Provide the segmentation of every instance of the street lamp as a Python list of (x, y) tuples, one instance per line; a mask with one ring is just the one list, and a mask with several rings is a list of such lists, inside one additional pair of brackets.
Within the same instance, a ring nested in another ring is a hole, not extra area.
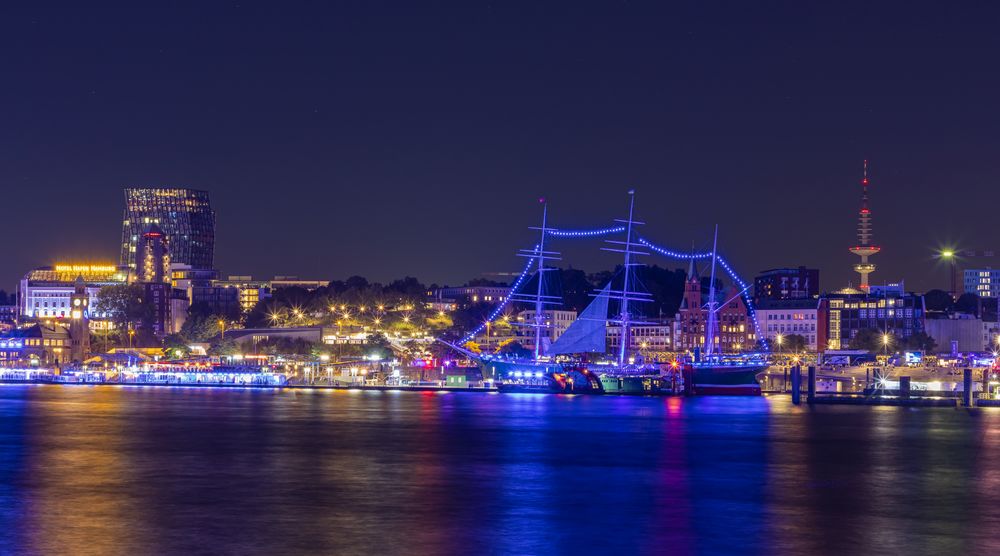
[(889, 334), (885, 333), (884, 333), (881, 338), (884, 349), (884, 353), (887, 357), (887, 354), (888, 346), (890, 342), (890, 338)]
[(940, 251), (940, 258), (950, 263), (950, 294), (954, 300), (957, 296), (957, 291), (956, 262), (955, 251), (948, 249)]
[(218, 322), (221, 332), (221, 339), (224, 343), (225, 337), (225, 321), (221, 319)]
[(776, 340), (779, 350), (779, 361), (781, 357), (781, 350), (784, 338), (782, 334), (780, 334), (780, 333), (776, 335)]

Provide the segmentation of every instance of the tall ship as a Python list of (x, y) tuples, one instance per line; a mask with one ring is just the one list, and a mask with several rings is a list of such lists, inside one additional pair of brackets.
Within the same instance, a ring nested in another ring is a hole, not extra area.
[[(460, 346), (454, 346), (479, 365), (485, 378), (492, 381), (500, 392), (610, 393), (633, 394), (679, 393), (682, 383), (688, 393), (709, 394), (760, 394), (760, 388), (755, 376), (766, 367), (762, 359), (736, 355), (722, 355), (715, 347), (718, 325), (717, 312), (726, 304), (717, 302), (715, 288), (715, 246), (712, 255), (712, 279), (706, 311), (708, 315), (704, 348), (695, 350), (695, 356), (685, 361), (663, 366), (648, 363), (631, 346), (632, 326), (651, 324), (643, 321), (641, 306), (652, 301), (652, 296), (644, 291), (636, 276), (639, 256), (647, 255), (646, 246), (637, 239), (634, 229), (644, 223), (635, 219), (635, 193), (629, 190), (628, 218), (614, 220), (625, 237), (606, 241), (602, 250), (622, 254), (623, 262), (613, 277), (592, 295), (593, 299), (562, 334), (550, 343), (546, 309), (562, 305), (562, 297), (548, 293), (545, 276), (556, 268), (546, 264), (560, 259), (560, 254), (547, 246), (547, 237), (559, 230), (549, 227), (547, 207), (543, 200), (541, 227), (533, 228), (541, 233), (535, 248), (518, 251), (518, 255), (529, 258), (529, 266), (535, 266), (535, 287), (529, 292), (512, 291), (509, 301), (532, 307), (532, 314), (526, 321), (516, 324), (529, 330), (522, 335), (534, 337), (530, 355), (475, 354)], [(616, 327), (620, 339), (614, 354), (608, 355), (608, 327)]]
[(756, 377), (766, 368), (767, 364), (763, 357), (758, 354), (722, 354), (721, 349), (717, 348), (719, 332), (719, 311), (738, 296), (743, 295), (747, 289), (737, 292), (732, 298), (720, 302), (716, 289), (716, 265), (718, 241), (718, 226), (716, 226), (713, 242), (708, 299), (704, 308), (706, 312), (705, 339), (702, 349), (694, 349), (694, 356), (683, 365), (686, 394), (700, 395), (761, 395), (761, 389)]
[(603, 392), (599, 378), (575, 360), (564, 358), (558, 362), (550, 347), (547, 330), (552, 325), (546, 321), (545, 310), (562, 304), (561, 297), (549, 294), (546, 288), (545, 274), (556, 269), (545, 264), (550, 261), (560, 260), (560, 254), (546, 247), (547, 236), (557, 230), (548, 226), (547, 204), (543, 201), (541, 226), (533, 229), (540, 233), (539, 241), (533, 249), (519, 251), (518, 256), (529, 258), (529, 264), (537, 265), (535, 275), (536, 287), (533, 293), (512, 292), (509, 301), (529, 305), (533, 308), (532, 319), (518, 325), (529, 329), (534, 341), (531, 357), (473, 354), (463, 349), (465, 353), (481, 367), (484, 378), (492, 380), (500, 392), (598, 393)]
[[(660, 393), (664, 384), (657, 367), (644, 364), (641, 358), (632, 357), (629, 342), (631, 325), (644, 323), (637, 320), (634, 309), (637, 304), (651, 301), (651, 295), (638, 290), (635, 278), (636, 256), (646, 254), (634, 239), (634, 227), (643, 224), (634, 219), (634, 191), (629, 191), (629, 218), (616, 220), (626, 235), (622, 240), (609, 240), (603, 250), (623, 254), (624, 261), (618, 273), (599, 290), (591, 294), (593, 299), (574, 321), (554, 342), (550, 342), (545, 314), (546, 309), (563, 304), (561, 297), (549, 294), (546, 288), (545, 274), (556, 268), (545, 265), (547, 261), (559, 260), (559, 253), (546, 248), (546, 237), (557, 230), (548, 226), (547, 205), (543, 206), (542, 225), (537, 229), (541, 237), (534, 249), (522, 250), (518, 255), (531, 258), (531, 264), (536, 264), (536, 288), (531, 293), (511, 292), (510, 301), (533, 306), (531, 318), (519, 325), (528, 328), (534, 340), (531, 358), (473, 354), (463, 349), (464, 353), (479, 364), (485, 377), (492, 379), (500, 392), (626, 393)], [(607, 330), (609, 325), (620, 327), (622, 340), (614, 360), (604, 361), (607, 350)]]

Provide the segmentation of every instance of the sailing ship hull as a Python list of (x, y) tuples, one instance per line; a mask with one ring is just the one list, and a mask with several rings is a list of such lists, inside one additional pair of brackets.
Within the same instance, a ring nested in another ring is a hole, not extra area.
[(528, 383), (506, 382), (498, 382), (496, 385), (497, 390), (502, 393), (537, 393), (542, 394), (559, 393), (563, 392), (558, 387), (555, 381), (548, 380), (543, 383)]
[(761, 395), (761, 389), (756, 377), (765, 367), (761, 365), (719, 365), (703, 364), (690, 366), (685, 379), (690, 381), (690, 392), (696, 395), (736, 395), (757, 396)]
[(551, 363), (528, 361), (489, 359), (478, 359), (485, 378), (493, 380), (498, 391), (506, 393), (567, 393), (598, 394), (603, 392), (599, 378), (588, 370)]
[(608, 394), (643, 395), (660, 395), (673, 393), (673, 391), (661, 376), (651, 375), (627, 376), (618, 376), (611, 374), (602, 374), (600, 378), (603, 391)]
[(548, 375), (562, 371), (562, 366), (554, 363), (545, 363), (528, 360), (512, 360), (481, 358), (475, 361), (481, 368), (484, 379), (498, 383), (516, 380), (541, 379)]

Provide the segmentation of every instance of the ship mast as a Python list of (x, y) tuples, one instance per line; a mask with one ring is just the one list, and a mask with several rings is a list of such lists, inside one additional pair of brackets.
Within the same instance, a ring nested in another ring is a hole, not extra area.
[(718, 230), (718, 226), (716, 224), (713, 242), (712, 259), (712, 263), (710, 275), (708, 310), (704, 351), (706, 356), (712, 356), (714, 349), (717, 321), (715, 304), (716, 306), (715, 277), (717, 248)]
[(559, 305), (562, 298), (545, 294), (544, 283), (544, 273), (554, 269), (545, 267), (545, 261), (561, 260), (558, 252), (545, 250), (545, 240), (547, 235), (556, 229), (547, 227), (547, 204), (544, 198), (539, 200), (543, 207), (542, 223), (540, 227), (531, 227), (530, 229), (540, 231), (540, 240), (533, 250), (523, 249), (518, 252), (519, 256), (532, 258), (537, 261), (537, 276), (538, 282), (535, 295), (511, 294), (510, 299), (514, 301), (532, 303), (534, 307), (534, 315), (531, 323), (525, 325), (535, 329), (535, 339), (533, 355), (535, 361), (541, 357), (542, 330), (548, 328), (544, 315), (546, 305)]
[(620, 312), (618, 321), (621, 326), (621, 334), (618, 358), (618, 367), (623, 367), (626, 363), (630, 340), (630, 327), (633, 323), (629, 310), (629, 301), (644, 302), (651, 302), (651, 294), (635, 291), (632, 267), (638, 265), (632, 261), (635, 256), (648, 254), (636, 249), (642, 245), (633, 242), (633, 227), (645, 223), (634, 220), (634, 210), (635, 190), (629, 190), (629, 214), (627, 220), (617, 219), (615, 221), (624, 224), (625, 240), (620, 241), (609, 240), (608, 243), (620, 245), (620, 248), (602, 248), (603, 250), (624, 253), (623, 282), (622, 290), (615, 292), (608, 292), (609, 297), (613, 297), (620, 300)]
[[(538, 280), (535, 304), (535, 313), (534, 315), (535, 327), (534, 359), (537, 360), (540, 354), (542, 326), (544, 322), (542, 293), (543, 295), (543, 289), (544, 256), (537, 257), (538, 267), (537, 272)], [(546, 235), (547, 213), (547, 203), (543, 203), (542, 231), (539, 243), (539, 253), (544, 253), (544, 247)]]
[(628, 297), (630, 289), (630, 278), (631, 274), (630, 269), (632, 252), (631, 247), (634, 210), (634, 190), (629, 190), (629, 212), (628, 221), (626, 225), (626, 239), (624, 247), (624, 263), (623, 292), (621, 304), (621, 328), (622, 332), (621, 337), (619, 355), (619, 366), (624, 366), (630, 341), (630, 327), (628, 307)]

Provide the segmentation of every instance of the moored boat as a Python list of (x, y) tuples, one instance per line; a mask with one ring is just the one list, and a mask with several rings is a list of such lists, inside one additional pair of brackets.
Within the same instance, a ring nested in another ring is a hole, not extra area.
[(691, 394), (700, 395), (761, 395), (761, 388), (755, 376), (765, 369), (765, 365), (760, 364), (746, 363), (707, 362), (703, 363), (691, 363), (685, 366), (685, 377), (687, 391)]

